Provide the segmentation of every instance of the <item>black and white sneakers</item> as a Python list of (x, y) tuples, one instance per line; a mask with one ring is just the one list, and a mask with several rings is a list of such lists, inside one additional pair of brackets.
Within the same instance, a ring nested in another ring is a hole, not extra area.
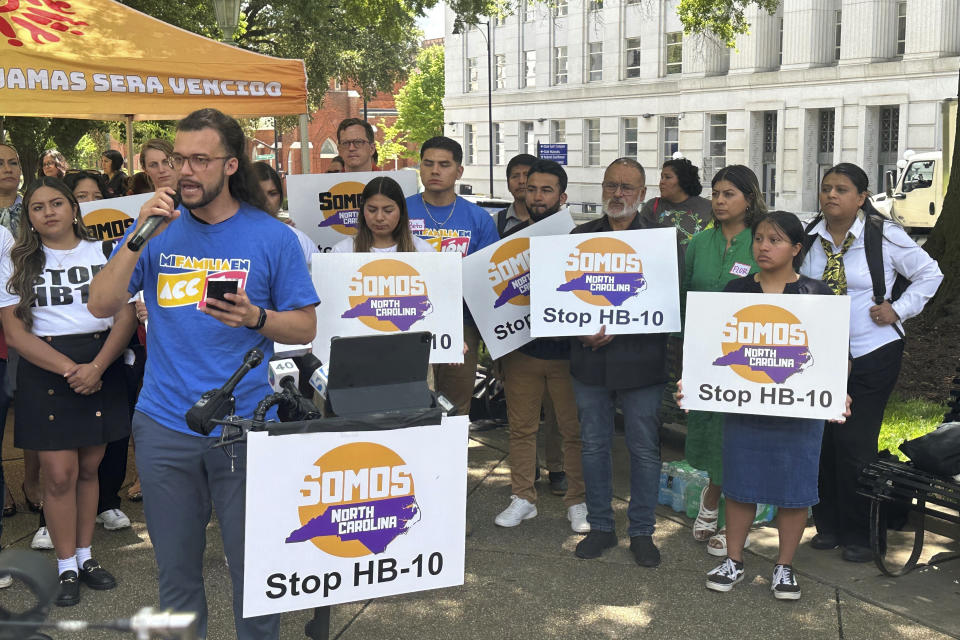
[(706, 587), (711, 590), (722, 592), (730, 591), (735, 585), (743, 580), (745, 576), (744, 566), (742, 562), (736, 562), (726, 556), (723, 562), (708, 573), (706, 581)]
[(776, 599), (791, 600), (798, 600), (801, 596), (801, 590), (797, 582), (792, 566), (783, 564), (776, 564), (774, 569), (771, 581), (771, 588)]

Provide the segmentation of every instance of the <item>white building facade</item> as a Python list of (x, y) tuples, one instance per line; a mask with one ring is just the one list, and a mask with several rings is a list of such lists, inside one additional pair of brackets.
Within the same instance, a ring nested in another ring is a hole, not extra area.
[(960, 0), (784, 0), (774, 16), (753, 8), (749, 9), (750, 34), (738, 37), (736, 49), (728, 49), (704, 37), (684, 35), (673, 0), (562, 0), (554, 7), (522, 1), (515, 14), (491, 25), (493, 135), (488, 135), (488, 58), (485, 26), (453, 34), (453, 15), (447, 9), (445, 41), (446, 94), (445, 105), (446, 134), (464, 144), (464, 182), (478, 193), (489, 193), (490, 144), (494, 147), (494, 195), (508, 197), (504, 165), (517, 152), (537, 153), (537, 143), (566, 143), (569, 199), (574, 202), (598, 203), (603, 168), (619, 156), (635, 157), (647, 170), (648, 198), (656, 196), (660, 165), (678, 151), (700, 167), (706, 197), (714, 171), (727, 164), (746, 164), (757, 173), (769, 205), (792, 211), (815, 211), (820, 173), (839, 161), (855, 162), (867, 171), (873, 192), (883, 188), (882, 171), (892, 169), (907, 148), (920, 153), (941, 148), (940, 101), (956, 96), (960, 66)]

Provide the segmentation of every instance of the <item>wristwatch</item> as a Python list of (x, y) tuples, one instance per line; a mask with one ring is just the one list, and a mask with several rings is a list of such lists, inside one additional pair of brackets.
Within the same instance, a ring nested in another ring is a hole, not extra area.
[(265, 308), (259, 306), (259, 315), (256, 324), (251, 326), (247, 326), (247, 328), (252, 330), (257, 331), (261, 330), (264, 326), (267, 318), (267, 314)]

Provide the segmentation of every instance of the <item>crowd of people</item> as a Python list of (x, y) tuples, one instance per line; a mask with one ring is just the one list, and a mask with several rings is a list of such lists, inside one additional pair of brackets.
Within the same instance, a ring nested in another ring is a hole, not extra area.
[[(81, 583), (95, 589), (113, 589), (117, 580), (91, 555), (94, 524), (130, 526), (118, 503), (131, 428), (146, 519), (158, 566), (160, 606), (199, 612), (205, 635), (206, 607), (202, 570), (205, 526), (216, 508), (233, 585), (238, 638), (277, 638), (278, 616), (242, 618), (245, 449), (239, 445), (229, 458), (203, 438), (187, 429), (183, 415), (203, 392), (220, 385), (236, 355), (256, 346), (269, 356), (273, 343), (308, 343), (315, 337), (317, 296), (307, 269), (316, 244), (282, 217), (283, 181), (269, 164), (249, 162), (240, 125), (217, 110), (203, 109), (178, 122), (174, 143), (156, 139), (144, 144), (139, 161), (153, 196), (142, 206), (136, 227), (151, 216), (162, 216), (161, 230), (136, 252), (120, 241), (108, 256), (83, 225), (78, 202), (125, 194), (120, 154), (104, 153), (103, 174), (69, 171), (61, 153), (45, 153), (38, 178), (19, 195), (19, 159), (13, 146), (0, 145), (0, 315), (11, 355), (0, 362), (16, 392), (15, 445), (32, 452), (23, 489), (30, 509), (42, 511), (61, 577), (60, 606), (78, 603)], [(756, 175), (747, 166), (731, 165), (714, 174), (706, 200), (697, 167), (682, 157), (661, 166), (658, 197), (646, 201), (646, 171), (635, 159), (620, 158), (609, 164), (597, 189), (603, 215), (573, 229), (578, 234), (670, 227), (676, 229), (682, 304), (687, 291), (850, 295), (849, 416), (843, 424), (796, 418), (690, 412), (686, 459), (709, 476), (691, 533), (721, 563), (706, 576), (706, 588), (727, 592), (745, 577), (743, 552), (757, 502), (777, 506), (781, 550), (770, 584), (777, 599), (799, 599), (801, 591), (791, 564), (812, 506), (817, 530), (814, 549), (841, 548), (844, 561), (869, 561), (866, 501), (855, 494), (857, 471), (874, 456), (885, 404), (895, 383), (903, 350), (903, 321), (919, 313), (943, 279), (938, 267), (895, 223), (882, 222), (883, 279), (890, 293), (898, 274), (911, 282), (901, 295), (876, 298), (863, 242), (874, 215), (862, 169), (844, 162), (825, 172), (820, 189), (821, 214), (805, 227), (794, 213), (767, 210)], [(591, 336), (535, 339), (496, 362), (507, 402), (511, 496), (494, 524), (510, 528), (537, 517), (538, 439), (543, 415), (550, 492), (563, 496), (572, 532), (583, 535), (574, 552), (578, 558), (595, 559), (619, 542), (611, 499), (616, 408), (620, 407), (630, 463), (628, 545), (637, 565), (656, 568), (662, 560), (653, 536), (661, 466), (658, 413), (670, 375), (668, 353), (682, 342), (666, 334), (607, 335), (603, 329)], [(356, 234), (333, 247), (335, 253), (449, 251), (468, 256), (565, 208), (568, 175), (560, 164), (523, 154), (510, 160), (505, 172), (513, 204), (493, 216), (455, 193), (464, 158), (459, 142), (438, 135), (420, 146), (422, 192), (408, 197), (390, 176), (375, 177), (364, 187)], [(170, 272), (159, 255), (235, 257), (252, 265), (240, 290), (196, 305), (167, 305), (151, 285)], [(481, 337), (469, 310), (464, 306), (464, 365), (436, 365), (432, 381), (462, 415), (469, 414)], [(347, 119), (337, 129), (340, 154), (331, 171), (372, 171), (376, 163), (373, 127), (361, 119)], [(269, 388), (257, 369), (236, 387), (237, 413), (248, 416)], [(718, 528), (720, 497), (725, 496), (726, 528)]]

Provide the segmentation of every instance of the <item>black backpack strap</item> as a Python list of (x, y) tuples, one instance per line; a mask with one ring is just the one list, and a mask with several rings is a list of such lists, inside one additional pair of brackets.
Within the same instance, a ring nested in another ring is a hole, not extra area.
[(882, 243), (883, 239), (883, 218), (877, 215), (867, 214), (865, 218), (864, 231), (864, 242), (865, 256), (873, 287), (873, 300), (875, 304), (881, 304), (886, 298), (886, 289), (884, 273)]
[(813, 229), (822, 219), (822, 214), (817, 214), (805, 227), (801, 251), (794, 259), (794, 265), (795, 269), (799, 269), (803, 262), (806, 255), (812, 246), (817, 236), (809, 234)]

